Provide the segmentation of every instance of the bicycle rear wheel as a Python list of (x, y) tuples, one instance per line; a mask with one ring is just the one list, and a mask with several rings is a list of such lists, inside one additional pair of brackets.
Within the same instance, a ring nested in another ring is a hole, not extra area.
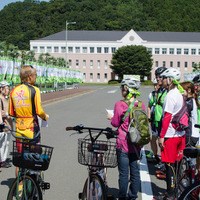
[(189, 170), (189, 166), (187, 160), (187, 158), (183, 156), (182, 159), (179, 164), (177, 176), (176, 189), (176, 196), (179, 197), (184, 190), (190, 185), (191, 185), (191, 173), (187, 170)]
[(200, 198), (200, 181), (199, 181), (197, 182), (196, 182), (187, 188), (186, 189), (181, 195), (178, 200), (199, 200)]
[[(105, 186), (102, 179), (99, 175), (95, 174), (92, 174), (90, 177), (90, 179), (89, 188), (88, 187), (88, 179), (86, 180), (83, 190), (82, 196), (82, 200), (106, 200), (106, 193)], [(89, 189), (89, 191), (87, 193), (87, 189)], [(86, 194), (88, 193), (88, 195)]]
[[(7, 200), (14, 200), (18, 199), (23, 200), (42, 200), (42, 194), (40, 188), (38, 184), (32, 176), (26, 175), (24, 175), (19, 178), (19, 183), (21, 184), (22, 182), (23, 186), (21, 187), (21, 191), (17, 191), (19, 190), (17, 184), (17, 177), (14, 181), (11, 187), (10, 188), (7, 198)], [(17, 193), (19, 193), (20, 198), (16, 197), (18, 196)]]

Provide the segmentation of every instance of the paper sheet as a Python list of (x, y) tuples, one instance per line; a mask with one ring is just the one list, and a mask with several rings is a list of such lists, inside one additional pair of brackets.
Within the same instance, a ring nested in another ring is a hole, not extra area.
[(114, 110), (112, 110), (106, 109), (107, 113), (112, 114), (110, 115), (114, 115)]
[(40, 127), (48, 127), (48, 125), (47, 121), (46, 121), (42, 119), (38, 116), (38, 122)]

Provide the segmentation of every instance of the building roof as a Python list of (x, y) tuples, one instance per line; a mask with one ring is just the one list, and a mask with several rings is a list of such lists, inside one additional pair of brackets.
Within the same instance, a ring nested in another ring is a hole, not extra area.
[[(139, 35), (142, 39), (147, 41), (150, 42), (200, 42), (200, 32), (161, 32), (141, 31), (135, 31), (135, 33)], [(68, 40), (73, 41), (115, 41), (120, 40), (130, 31), (83, 31), (85, 30), (79, 31), (73, 31), (69, 30), (67, 33)], [(39, 39), (40, 40), (65, 40), (66, 38), (66, 31), (63, 31), (56, 33), (46, 37)]]

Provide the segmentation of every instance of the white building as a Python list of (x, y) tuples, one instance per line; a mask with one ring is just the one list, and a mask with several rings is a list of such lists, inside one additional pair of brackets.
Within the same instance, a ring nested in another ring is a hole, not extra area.
[(112, 55), (119, 47), (127, 45), (141, 45), (146, 47), (152, 54), (153, 62), (153, 66), (151, 79), (154, 79), (154, 72), (156, 68), (162, 66), (178, 68), (182, 73), (182, 82), (183, 80), (183, 74), (192, 72), (192, 64), (200, 62), (200, 33), (196, 32), (150, 32), (129, 30), (131, 31), (67, 31), (67, 43), (66, 40), (66, 31), (62, 31), (38, 40), (30, 40), (30, 49), (35, 51), (37, 58), (40, 53), (49, 53), (53, 56), (67, 58), (67, 60), (71, 69), (80, 70), (84, 75), (84, 81), (86, 82), (103, 83), (115, 78), (109, 66), (111, 63)]

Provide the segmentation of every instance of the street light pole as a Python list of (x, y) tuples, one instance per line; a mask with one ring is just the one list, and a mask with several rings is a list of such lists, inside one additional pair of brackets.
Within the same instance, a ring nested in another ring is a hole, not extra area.
[(66, 68), (67, 66), (67, 52), (68, 54), (67, 50), (68, 52), (67, 45), (67, 38), (68, 40), (67, 36), (67, 32), (68, 28), (67, 30), (69, 24), (76, 24), (76, 22), (67, 22), (66, 20), (66, 45), (65, 58)]

